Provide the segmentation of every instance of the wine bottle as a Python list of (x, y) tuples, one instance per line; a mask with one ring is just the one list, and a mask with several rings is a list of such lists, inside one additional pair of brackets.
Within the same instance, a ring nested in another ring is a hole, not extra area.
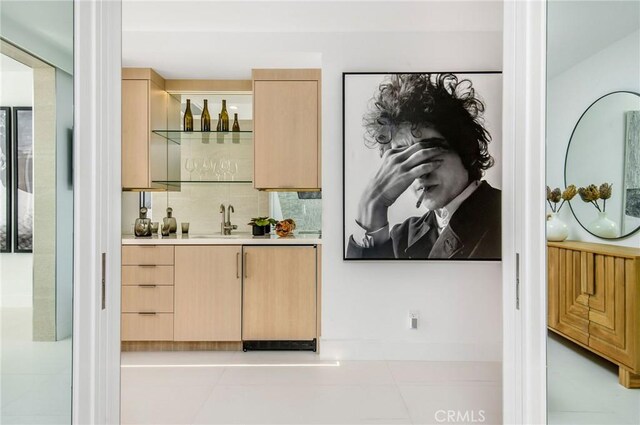
[(183, 124), (183, 130), (186, 131), (193, 131), (193, 116), (191, 110), (191, 104), (190, 99), (187, 99), (187, 103), (184, 115)]
[(229, 131), (229, 118), (226, 106), (226, 100), (223, 99), (222, 102), (221, 118), (222, 124), (222, 131)]
[(208, 100), (204, 98), (204, 105), (201, 117), (201, 131), (206, 132), (212, 131), (211, 130), (211, 120), (210, 115), (208, 109)]
[(222, 131), (222, 127), (221, 114), (218, 114), (218, 120), (216, 130), (217, 131), (219, 132)]
[(240, 128), (238, 120), (238, 113), (234, 113), (234, 120), (232, 128), (232, 131), (237, 132), (241, 131), (240, 130)]

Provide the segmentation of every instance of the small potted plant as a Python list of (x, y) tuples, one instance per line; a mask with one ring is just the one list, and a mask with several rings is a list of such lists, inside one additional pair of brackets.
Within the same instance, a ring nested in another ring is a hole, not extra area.
[(247, 224), (252, 226), (252, 236), (263, 236), (270, 233), (271, 225), (278, 223), (275, 219), (268, 217), (256, 217), (251, 219), (251, 221)]

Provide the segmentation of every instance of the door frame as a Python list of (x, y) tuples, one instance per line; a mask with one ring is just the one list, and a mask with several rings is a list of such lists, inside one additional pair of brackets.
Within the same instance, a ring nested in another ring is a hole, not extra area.
[(503, 230), (511, 229), (512, 237), (504, 230), (503, 256), (503, 423), (508, 424), (546, 424), (546, 315), (545, 154), (546, 72), (546, 0), (505, 0), (503, 34), (503, 64), (504, 92), (503, 113), (504, 151)]
[(74, 0), (74, 128), (73, 132), (74, 202), (74, 284), (72, 424), (120, 424), (120, 331), (121, 175), (120, 113), (121, 82), (121, 0)]
[[(74, 185), (75, 189), (74, 212), (74, 329), (73, 352), (73, 423), (115, 424), (120, 422), (120, 261), (121, 156), (120, 133), (121, 61), (121, 0), (74, 0), (74, 106)], [(503, 127), (504, 140), (503, 217), (503, 238), (503, 422), (507, 424), (546, 424), (546, 360), (545, 207), (545, 116), (546, 0), (505, 0), (503, 35), (504, 84)], [(102, 309), (102, 253), (106, 253), (106, 309)], [(520, 260), (517, 267), (516, 252)]]

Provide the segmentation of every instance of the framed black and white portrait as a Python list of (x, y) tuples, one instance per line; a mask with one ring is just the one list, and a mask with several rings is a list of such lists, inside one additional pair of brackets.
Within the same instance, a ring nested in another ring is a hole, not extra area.
[(11, 252), (11, 200), (12, 188), (11, 179), (12, 175), (11, 168), (12, 159), (11, 150), (11, 107), (0, 107), (0, 252)]
[(13, 124), (14, 138), (13, 142), (14, 164), (13, 180), (15, 197), (14, 202), (14, 240), (15, 252), (32, 252), (33, 246), (34, 187), (33, 164), (33, 154), (34, 150), (33, 139), (32, 107), (13, 107)]
[(343, 108), (344, 260), (474, 260), (495, 261), (501, 259), (501, 139), (502, 77), (500, 72), (425, 73), (343, 73)]

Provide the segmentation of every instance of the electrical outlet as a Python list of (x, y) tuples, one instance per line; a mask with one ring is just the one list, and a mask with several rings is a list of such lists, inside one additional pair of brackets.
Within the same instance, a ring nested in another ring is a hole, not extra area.
[(415, 310), (411, 310), (410, 312), (409, 310), (409, 319), (410, 329), (417, 329), (418, 327), (419, 311)]

